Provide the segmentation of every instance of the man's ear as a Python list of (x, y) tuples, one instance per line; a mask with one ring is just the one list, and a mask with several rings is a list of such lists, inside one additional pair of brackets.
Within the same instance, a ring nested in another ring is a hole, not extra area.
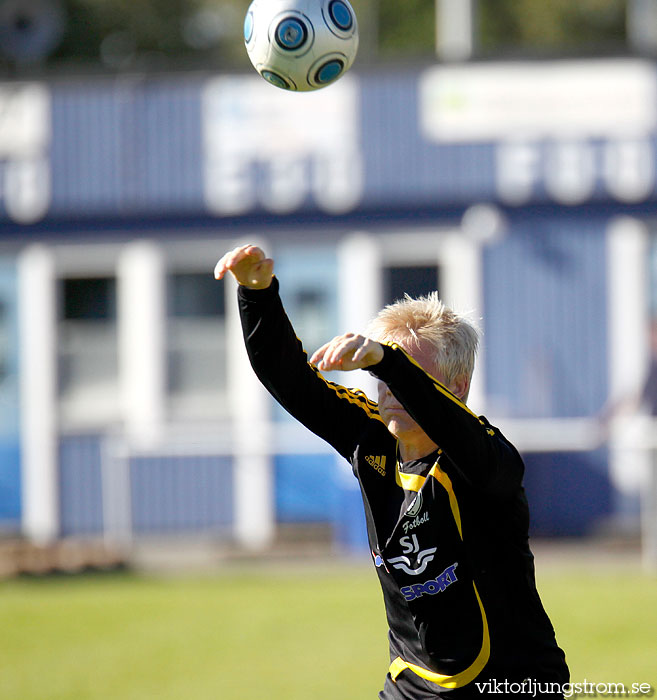
[(467, 400), (470, 388), (470, 377), (464, 373), (456, 377), (450, 384), (448, 388), (454, 394), (462, 401), (465, 403)]

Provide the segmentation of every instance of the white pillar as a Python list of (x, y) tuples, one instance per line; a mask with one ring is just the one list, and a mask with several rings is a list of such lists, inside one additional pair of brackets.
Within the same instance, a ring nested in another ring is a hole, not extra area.
[(637, 515), (632, 509), (641, 489), (645, 486), (650, 466), (650, 454), (640, 442), (644, 422), (636, 412), (638, 400), (648, 363), (648, 318), (646, 265), (648, 235), (644, 224), (636, 219), (620, 218), (610, 224), (607, 236), (608, 291), (609, 402), (612, 412), (609, 447), (610, 478), (620, 497), (616, 505), (618, 525), (634, 528)]
[(273, 539), (275, 527), (274, 496), (269, 412), (270, 398), (251, 368), (244, 345), (236, 298), (236, 285), (231, 275), (225, 277), (227, 305), (226, 313), (228, 392), (232, 416), (234, 455), (234, 505), (235, 511), (234, 532), (237, 542), (247, 549), (255, 551), (265, 548)]
[[(383, 299), (380, 249), (375, 239), (366, 233), (356, 233), (344, 239), (340, 244), (338, 250), (338, 296), (340, 332), (363, 333), (368, 322), (380, 311)], [(373, 400), (377, 400), (376, 381), (369, 373), (359, 370), (349, 374), (348, 383), (362, 389)]]
[(47, 542), (56, 538), (59, 533), (58, 477), (56, 411), (56, 295), (54, 261), (51, 253), (46, 247), (35, 245), (22, 252), (18, 260), (19, 298), (18, 307), (20, 342), (21, 459), (22, 471), (22, 529), (25, 536), (36, 542)]
[[(440, 268), (443, 274), (443, 301), (453, 310), (470, 318), (479, 329), (483, 331), (483, 285), (482, 244), (474, 238), (460, 232), (447, 235), (441, 247)], [(485, 413), (485, 339), (482, 335), (467, 403), (477, 414)]]
[(103, 536), (106, 543), (111, 546), (129, 546), (132, 542), (133, 535), (132, 528), (132, 507), (129, 448), (119, 435), (106, 434), (103, 439), (101, 445), (101, 471), (103, 522)]
[(648, 361), (648, 322), (647, 303), (648, 285), (646, 263), (648, 251), (648, 234), (644, 224), (639, 220), (628, 218), (619, 218), (610, 224), (607, 243), (609, 298), (608, 315), (610, 367), (609, 372), (609, 388), (612, 398), (618, 398), (640, 392)]
[(472, 56), (475, 46), (475, 0), (436, 0), (436, 52), (439, 58), (446, 60), (467, 60)]
[(117, 272), (118, 303), (119, 377), (123, 415), (127, 434), (134, 439), (150, 441), (160, 436), (165, 413), (165, 327), (166, 322), (165, 299), (165, 280), (163, 254), (157, 245), (150, 241), (136, 241), (127, 245), (120, 255)]

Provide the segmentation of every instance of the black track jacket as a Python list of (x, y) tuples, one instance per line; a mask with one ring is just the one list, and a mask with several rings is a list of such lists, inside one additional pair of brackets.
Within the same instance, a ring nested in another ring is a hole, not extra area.
[(533, 559), (528, 543), (529, 514), (522, 483), (524, 465), (517, 451), (497, 430), (475, 414), (394, 344), (384, 345), (384, 359), (367, 370), (384, 382), (439, 449), (424, 460), (399, 465), (396, 438), (388, 431), (374, 403), (361, 392), (326, 381), (308, 359), (284, 311), (275, 277), (267, 290), (238, 289), (239, 305), (248, 356), (258, 377), (271, 394), (295, 418), (334, 447), (351, 464), (362, 491), (370, 547), (383, 592), (389, 630), (391, 665), (382, 698), (479, 697), (501, 693), (483, 685), (489, 679), (519, 683), (525, 681), (567, 683), (568, 669), (536, 590)]

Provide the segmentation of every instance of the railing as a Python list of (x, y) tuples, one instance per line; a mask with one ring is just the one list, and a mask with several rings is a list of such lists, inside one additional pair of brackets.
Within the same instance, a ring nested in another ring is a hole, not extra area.
[[(267, 437), (248, 444), (243, 440), (238, 443), (229, 430), (172, 427), (159, 440), (141, 443), (120, 434), (91, 437), (64, 437), (60, 454), (60, 503), (62, 534), (101, 534), (109, 545), (126, 544), (151, 535), (209, 535), (257, 549), (272, 539), (275, 528), (273, 463), (275, 455), (332, 455), (332, 448), (295, 423), (284, 422), (252, 427), (254, 432)], [(611, 480), (612, 489), (627, 488), (627, 478), (633, 479), (640, 490), (643, 561), (647, 569), (657, 570), (657, 421), (637, 418), (616, 420), (607, 428), (594, 419), (493, 420), (529, 462), (533, 454), (583, 453), (602, 454), (604, 478)], [(337, 479), (338, 489), (349, 491), (357, 488), (346, 462), (336, 456), (335, 471), (328, 478)], [(567, 491), (556, 493), (566, 509), (572, 494)], [(637, 473), (628, 478), (628, 462)]]

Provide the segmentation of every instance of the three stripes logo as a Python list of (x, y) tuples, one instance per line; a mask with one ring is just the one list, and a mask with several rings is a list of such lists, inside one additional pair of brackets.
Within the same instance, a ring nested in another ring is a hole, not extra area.
[(378, 472), (382, 475), (385, 476), (386, 455), (374, 456), (372, 455), (368, 455), (363, 459)]

